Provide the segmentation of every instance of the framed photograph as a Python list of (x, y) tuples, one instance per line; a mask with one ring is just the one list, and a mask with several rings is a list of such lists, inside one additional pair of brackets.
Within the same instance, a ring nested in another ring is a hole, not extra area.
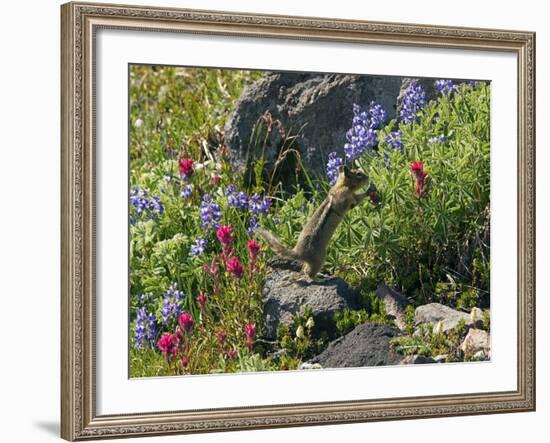
[(61, 435), (68, 440), (189, 433), (526, 411), (535, 410), (535, 34), (529, 32), (97, 4), (75, 2), (62, 5), (62, 304)]

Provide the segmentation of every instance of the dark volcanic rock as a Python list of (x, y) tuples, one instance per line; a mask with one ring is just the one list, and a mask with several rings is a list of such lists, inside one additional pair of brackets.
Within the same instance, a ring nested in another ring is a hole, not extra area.
[[(231, 149), (232, 161), (243, 169), (249, 170), (255, 161), (263, 156), (268, 170), (272, 168), (279, 155), (283, 141), (288, 136), (297, 136), (292, 145), (299, 153), (301, 160), (309, 173), (316, 175), (325, 175), (326, 155), (334, 149), (342, 155), (346, 132), (350, 128), (353, 117), (353, 103), (367, 107), (372, 99), (381, 104), (388, 114), (388, 121), (395, 116), (396, 101), (401, 85), (401, 77), (391, 77), (336, 74), (300, 73), (269, 73), (244, 90), (228, 120), (225, 127), (225, 141)], [(265, 150), (261, 144), (251, 142), (255, 126), (265, 112), (269, 112), (273, 121)], [(276, 177), (287, 185), (294, 180), (296, 164), (279, 164)], [(294, 156), (288, 156), (288, 161), (295, 160)]]
[(391, 349), (389, 345), (390, 340), (398, 336), (400, 332), (396, 329), (385, 325), (370, 323), (366, 323), (358, 326), (348, 334), (330, 343), (328, 347), (319, 355), (310, 360), (310, 363), (319, 363), (323, 368), (376, 366), (395, 365), (400, 364), (404, 356), (402, 356)]
[(274, 259), (269, 262), (270, 268), (264, 287), (264, 337), (269, 338), (275, 338), (278, 323), (289, 323), (294, 315), (303, 312), (307, 305), (311, 309), (317, 325), (328, 325), (332, 320), (333, 314), (346, 308), (357, 308), (356, 295), (352, 288), (343, 280), (339, 278), (328, 278), (310, 282), (301, 271), (300, 263), (278, 259)]

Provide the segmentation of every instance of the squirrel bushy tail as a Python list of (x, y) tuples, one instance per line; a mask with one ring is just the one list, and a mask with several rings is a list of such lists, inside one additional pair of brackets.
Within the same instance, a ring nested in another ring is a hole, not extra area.
[(256, 227), (255, 231), (262, 239), (266, 241), (271, 248), (278, 254), (282, 257), (301, 261), (302, 259), (295, 251), (284, 246), (278, 238), (273, 234), (269, 231), (260, 227)]

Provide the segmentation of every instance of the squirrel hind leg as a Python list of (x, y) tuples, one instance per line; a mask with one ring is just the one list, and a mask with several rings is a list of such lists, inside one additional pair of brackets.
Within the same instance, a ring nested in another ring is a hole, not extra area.
[(303, 266), (303, 272), (313, 281), (314, 281), (317, 275), (321, 268), (322, 267), (315, 264), (306, 262), (305, 262)]

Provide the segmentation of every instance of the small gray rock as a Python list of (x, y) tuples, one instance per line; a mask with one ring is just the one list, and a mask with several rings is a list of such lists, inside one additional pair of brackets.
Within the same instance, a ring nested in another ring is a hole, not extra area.
[(490, 344), (490, 336), (486, 331), (478, 329), (470, 329), (467, 334), (462, 343), (460, 347), (464, 353), (475, 354), (482, 351), (485, 355), (489, 355), (491, 347)]
[(345, 308), (355, 309), (357, 305), (357, 299), (355, 291), (343, 280), (339, 278), (328, 278), (310, 282), (301, 271), (301, 264), (277, 258), (269, 262), (270, 267), (264, 287), (263, 299), (264, 307), (264, 336), (268, 339), (275, 339), (278, 323), (290, 323), (294, 315), (303, 313), (306, 306), (311, 308), (316, 324), (329, 324), (332, 320), (334, 313)]
[(435, 357), (434, 358), (434, 359), (436, 363), (445, 363), (447, 361), (448, 355), (446, 354), (440, 354)]
[(405, 326), (405, 309), (410, 303), (408, 299), (400, 293), (384, 284), (381, 284), (376, 291), (376, 296), (383, 301), (385, 309), (387, 315), (394, 320), (399, 329), (404, 330)]
[(441, 324), (441, 331), (444, 332), (455, 328), (458, 324), (460, 320), (464, 320), (470, 328), (473, 324), (470, 315), (453, 309), (444, 305), (437, 303), (432, 303), (417, 307), (415, 313), (415, 328), (423, 324), (431, 324), (435, 327), (439, 321)]
[(310, 363), (319, 363), (325, 368), (355, 367), (378, 366), (395, 365), (400, 364), (402, 360), (402, 356), (391, 349), (389, 344), (391, 340), (399, 335), (399, 331), (395, 328), (384, 325), (370, 323), (366, 323), (358, 326), (346, 335), (335, 340), (319, 355), (310, 360)]

